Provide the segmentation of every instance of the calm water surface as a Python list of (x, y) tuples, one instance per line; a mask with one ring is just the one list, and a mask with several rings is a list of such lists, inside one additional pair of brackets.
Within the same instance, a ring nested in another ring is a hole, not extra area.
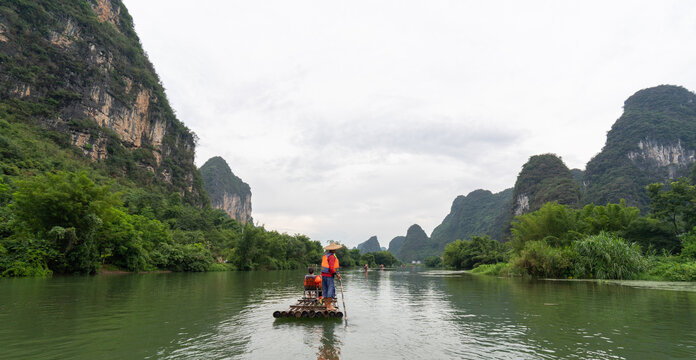
[(300, 297), (304, 272), (275, 272), (178, 274), (108, 275), (92, 277), (56, 277), (49, 279), (0, 279), (0, 359), (404, 359), (633, 359), (696, 358), (696, 284), (666, 289), (652, 289), (650, 284), (631, 282), (628, 286), (612, 283), (539, 281), (492, 278), (445, 271), (387, 270), (370, 272), (346, 271), (343, 280), (347, 321), (296, 320), (273, 320), (272, 311), (285, 309)]

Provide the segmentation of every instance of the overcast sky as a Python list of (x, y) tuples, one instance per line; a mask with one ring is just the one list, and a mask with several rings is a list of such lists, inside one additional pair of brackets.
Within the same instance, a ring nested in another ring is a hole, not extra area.
[(446, 216), (455, 197), (480, 188), (497, 192), (513, 186), (522, 165), (533, 155), (550, 152), (561, 156), (569, 168), (582, 168), (603, 147), (607, 132), (622, 112), (623, 101), (638, 90), (662, 84), (676, 84), (696, 91), (696, 1), (405, 1), (337, 1), (123, 0), (134, 20), (137, 33), (161, 79), (178, 117), (201, 138), (195, 153), (198, 167), (212, 156), (223, 156), (234, 172), (252, 187), (253, 219), (269, 228), (292, 234), (300, 232), (323, 242), (331, 238), (352, 247), (376, 234), (382, 246), (417, 222), (429, 234)]

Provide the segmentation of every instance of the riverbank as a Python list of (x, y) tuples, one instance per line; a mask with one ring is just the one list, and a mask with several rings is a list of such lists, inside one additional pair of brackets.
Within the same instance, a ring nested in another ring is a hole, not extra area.
[[(594, 278), (576, 277), (569, 273), (564, 277), (544, 277), (548, 279), (575, 280), (579, 279), (592, 280), (606, 280), (627, 281), (634, 280), (658, 282), (696, 282), (696, 261), (683, 259), (678, 256), (649, 256), (644, 259), (645, 263), (644, 270), (628, 278), (611, 279), (598, 277)], [(515, 276), (529, 276), (522, 267), (517, 266), (513, 261), (508, 262), (501, 262), (493, 264), (482, 264), (469, 271), (473, 274), (495, 276), (506, 276), (510, 277)]]

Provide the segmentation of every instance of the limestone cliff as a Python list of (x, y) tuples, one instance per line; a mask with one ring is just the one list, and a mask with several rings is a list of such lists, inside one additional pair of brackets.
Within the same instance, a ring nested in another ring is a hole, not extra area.
[(222, 157), (213, 157), (206, 162), (200, 169), (206, 191), (210, 197), (211, 205), (215, 208), (221, 209), (228, 213), (230, 217), (243, 223), (252, 222), (251, 191), (249, 185), (244, 182), (238, 177), (234, 175), (227, 163)]
[(689, 174), (689, 169), (696, 161), (696, 95), (688, 90), (678, 86), (663, 85), (641, 90), (625, 100), (623, 113), (608, 132), (606, 143), (601, 152), (588, 162), (583, 181), (586, 188), (584, 203), (604, 204), (608, 202), (618, 202), (622, 198), (626, 200), (628, 205), (637, 206), (645, 210), (649, 203), (644, 186), (654, 182), (667, 182)]
[(189, 203), (202, 205), (207, 202), (200, 177), (193, 163), (196, 136), (178, 120), (170, 106), (158, 77), (141, 46), (133, 27), (132, 19), (120, 0), (38, 0), (34, 1), (8, 0), (0, 4), (0, 100), (5, 111), (21, 115), (26, 121), (56, 133), (54, 139), (64, 146), (75, 146), (87, 159), (104, 164), (114, 176), (125, 176), (145, 184), (156, 182), (181, 195)]

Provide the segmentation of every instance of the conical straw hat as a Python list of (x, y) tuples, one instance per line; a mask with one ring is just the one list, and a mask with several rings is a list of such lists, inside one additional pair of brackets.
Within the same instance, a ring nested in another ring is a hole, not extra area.
[(337, 244), (332, 241), (330, 244), (324, 247), (325, 250), (335, 250), (339, 249), (343, 247), (343, 245)]

